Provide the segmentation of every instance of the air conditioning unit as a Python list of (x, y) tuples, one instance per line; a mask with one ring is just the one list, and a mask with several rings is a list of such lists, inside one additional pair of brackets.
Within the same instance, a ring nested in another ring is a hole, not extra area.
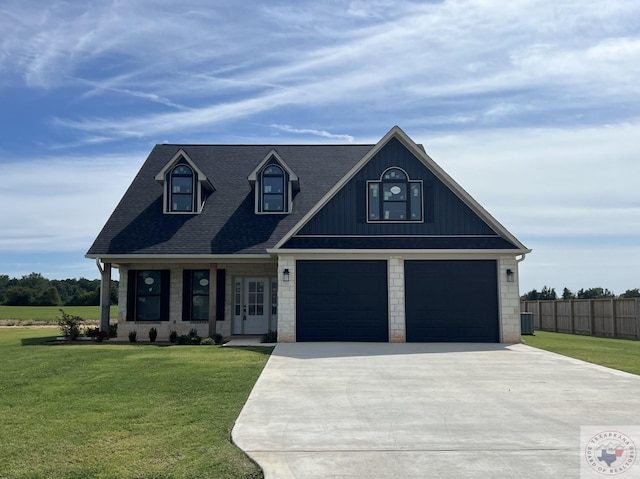
[(534, 313), (530, 312), (520, 312), (521, 330), (521, 335), (535, 335), (534, 328)]

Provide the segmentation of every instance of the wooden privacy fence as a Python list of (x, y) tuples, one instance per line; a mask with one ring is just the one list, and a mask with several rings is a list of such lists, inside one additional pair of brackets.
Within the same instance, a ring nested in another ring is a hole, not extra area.
[(587, 299), (535, 301), (527, 301), (521, 302), (521, 312), (532, 312), (534, 317), (534, 326), (535, 330), (549, 331), (573, 334), (621, 338), (640, 339), (640, 301), (637, 297), (627, 299)]

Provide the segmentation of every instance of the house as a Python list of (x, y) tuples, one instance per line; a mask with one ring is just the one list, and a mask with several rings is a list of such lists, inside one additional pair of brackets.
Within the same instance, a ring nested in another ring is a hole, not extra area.
[[(195, 328), (202, 337), (218, 332), (224, 336), (260, 335), (276, 329), (279, 342), (339, 341), (423, 342), (427, 341), (518, 342), (520, 338), (518, 264), (530, 251), (467, 193), (398, 127), (392, 128), (376, 145), (156, 145), (86, 256), (97, 261), (104, 284), (109, 284), (112, 268), (120, 269), (118, 333), (125, 338), (132, 329), (143, 339), (151, 327), (157, 328), (159, 339), (167, 338), (172, 330), (182, 335)], [(108, 294), (103, 294), (101, 326), (108, 324)]]

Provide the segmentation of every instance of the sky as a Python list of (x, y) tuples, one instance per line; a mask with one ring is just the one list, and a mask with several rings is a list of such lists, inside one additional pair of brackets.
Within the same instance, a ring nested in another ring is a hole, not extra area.
[(16, 278), (36, 271), (49, 278), (100, 277), (96, 265), (84, 255), (156, 143), (375, 143), (397, 124), (519, 240), (533, 250), (520, 265), (520, 292), (550, 286), (557, 290), (605, 287), (618, 294), (640, 286), (640, 2), (633, 0), (562, 0), (340, 1), (112, 0), (53, 1), (1, 0), (0, 5), (0, 204), (0, 273)]

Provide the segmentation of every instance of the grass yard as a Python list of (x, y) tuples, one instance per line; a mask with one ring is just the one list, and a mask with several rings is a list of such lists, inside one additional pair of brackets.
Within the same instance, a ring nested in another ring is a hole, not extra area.
[[(61, 315), (60, 309), (71, 315), (79, 316), (88, 321), (94, 322), (99, 320), (100, 310), (100, 306), (10, 306), (0, 305), (0, 321), (8, 325), (27, 325), (35, 323), (47, 323), (56, 324), (57, 318)], [(111, 307), (110, 316), (114, 321), (118, 313), (117, 304)]]
[(523, 336), (524, 341), (528, 345), (578, 359), (635, 374), (640, 375), (640, 341), (584, 336), (540, 331), (536, 331), (536, 336)]
[(43, 341), (56, 335), (50, 328), (0, 328), (0, 478), (261, 478), (263, 473), (243, 452), (230, 443), (230, 435), (234, 422), (269, 356), (271, 348), (224, 348), (217, 346), (163, 346), (117, 343), (66, 345), (44, 345)]

